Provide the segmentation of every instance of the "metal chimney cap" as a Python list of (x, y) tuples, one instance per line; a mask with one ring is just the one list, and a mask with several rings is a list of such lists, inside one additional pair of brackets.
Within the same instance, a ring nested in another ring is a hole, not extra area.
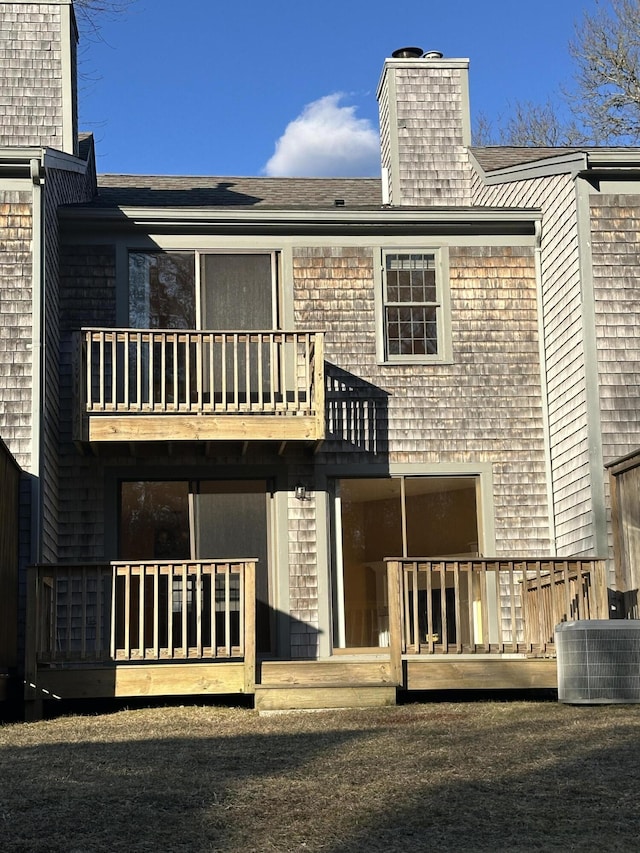
[(424, 53), (423, 58), (428, 59), (439, 59), (443, 58), (443, 53), (439, 51), (435, 50), (431, 50)]
[(421, 58), (423, 54), (422, 48), (416, 47), (403, 47), (392, 52), (392, 58), (398, 59), (411, 58)]

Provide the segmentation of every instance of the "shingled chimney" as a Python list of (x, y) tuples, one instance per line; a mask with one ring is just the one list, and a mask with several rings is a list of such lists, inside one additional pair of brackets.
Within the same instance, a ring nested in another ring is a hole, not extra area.
[(471, 172), (468, 153), (470, 142), (470, 119), (468, 81), (469, 59), (446, 59), (437, 50), (423, 54), (420, 48), (401, 48), (385, 61), (378, 90), (380, 121), (384, 201), (395, 206), (458, 206), (471, 204)]
[(77, 90), (76, 69), (78, 36), (72, 0), (0, 0), (0, 147), (47, 146), (72, 154), (77, 154)]

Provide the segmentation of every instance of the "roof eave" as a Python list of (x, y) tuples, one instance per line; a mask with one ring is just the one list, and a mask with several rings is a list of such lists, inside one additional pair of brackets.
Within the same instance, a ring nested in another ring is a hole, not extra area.
[(486, 172), (479, 163), (476, 157), (472, 155), (481, 176), (487, 185), (494, 185), (514, 181), (526, 180), (541, 177), (547, 177), (562, 174), (569, 174), (575, 176), (587, 168), (587, 152), (574, 152), (554, 157), (549, 157)]

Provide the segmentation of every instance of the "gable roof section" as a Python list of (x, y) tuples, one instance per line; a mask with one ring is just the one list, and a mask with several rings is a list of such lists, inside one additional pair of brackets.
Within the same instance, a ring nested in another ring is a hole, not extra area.
[(563, 154), (577, 153), (586, 150), (581, 148), (539, 147), (493, 146), (484, 146), (480, 147), (474, 146), (471, 151), (485, 172), (489, 172), (559, 156)]
[(570, 171), (576, 168), (576, 164), (582, 160), (584, 168), (603, 168), (640, 167), (640, 147), (607, 147), (603, 146), (549, 147), (481, 146), (473, 146), (470, 150), (476, 162), (488, 177), (501, 173), (507, 173), (511, 170), (525, 172), (527, 167), (532, 168), (538, 166), (539, 170)]
[[(98, 194), (91, 206), (104, 208), (127, 207), (178, 208), (182, 207), (197, 208), (331, 209), (338, 207), (376, 209), (381, 207), (381, 179), (363, 178), (287, 178), (163, 176), (102, 175), (98, 177)], [(336, 199), (344, 203), (336, 206)]]

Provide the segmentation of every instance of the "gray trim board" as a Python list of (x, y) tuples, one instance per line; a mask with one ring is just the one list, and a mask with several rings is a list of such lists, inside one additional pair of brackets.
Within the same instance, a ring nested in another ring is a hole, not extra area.
[(599, 391), (599, 375), (596, 332), (596, 318), (591, 246), (590, 187), (586, 181), (578, 179), (575, 183), (581, 289), (583, 305), (583, 341), (585, 364), (585, 376), (587, 408), (587, 428), (589, 452), (589, 464), (591, 484), (591, 502), (593, 530), (593, 550), (595, 554), (608, 554), (607, 522)]

